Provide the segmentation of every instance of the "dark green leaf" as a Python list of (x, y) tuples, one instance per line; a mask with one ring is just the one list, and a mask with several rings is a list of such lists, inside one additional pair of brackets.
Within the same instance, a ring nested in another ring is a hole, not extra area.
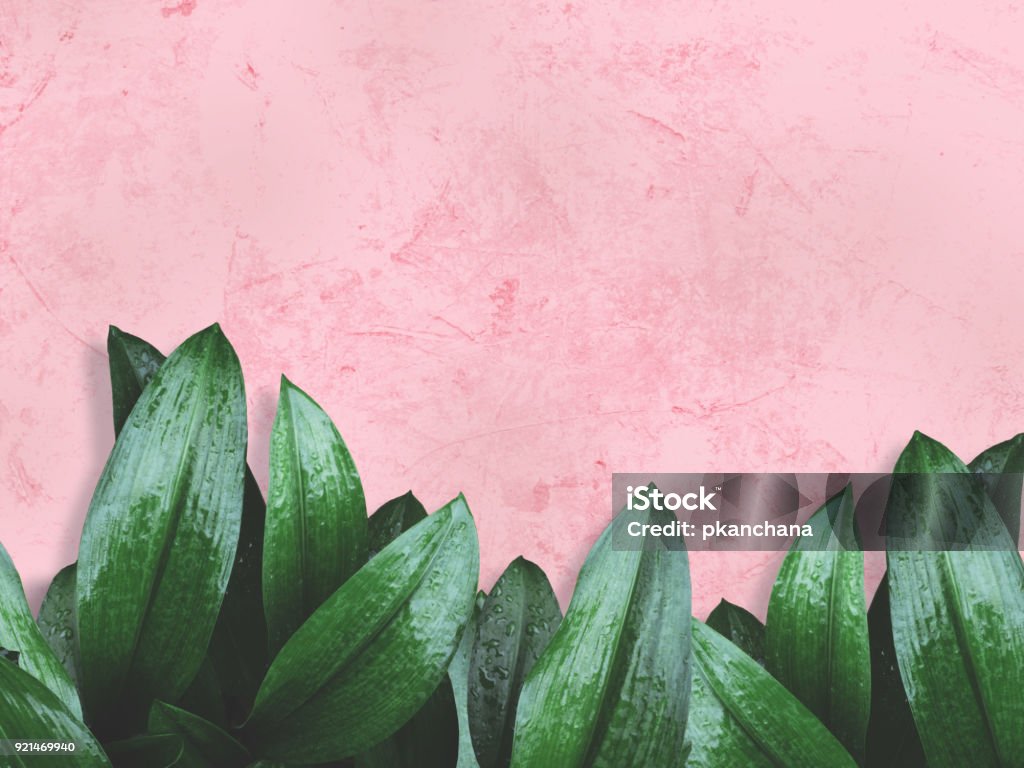
[(867, 765), (873, 768), (925, 768), (925, 760), (923, 751), (900, 675), (892, 632), (887, 574), (880, 583), (868, 612), (868, 622), (871, 656), (871, 712), (867, 735)]
[(214, 724), (194, 714), (156, 700), (151, 708), (149, 719), (149, 731), (153, 734), (174, 734), (183, 741), (183, 753), (174, 768), (243, 768), (252, 760), (246, 749), (233, 738)]
[(75, 686), (64, 667), (48, 644), (42, 632), (37, 625), (25, 597), (20, 577), (4, 547), (0, 544), (0, 646), (18, 652), (18, 667), (37, 678), (52, 691), (76, 717), (81, 718), (81, 707)]
[(224, 600), (211, 640), (208, 652), (224, 698), (228, 722), (233, 725), (240, 723), (248, 713), (269, 663), (267, 656), (267, 628), (264, 616), (261, 581), (265, 506), (261, 492), (250, 470), (246, 468), (244, 486), (242, 517), (238, 547)]
[(501, 575), (485, 600), (480, 617), (469, 670), (469, 719), (474, 749), (481, 768), (505, 768), (511, 760), (516, 711), (523, 682), (544, 650), (562, 620), (559, 604), (544, 572), (531, 562), (519, 557)]
[(665, 524), (673, 518), (667, 513), (645, 514), (625, 511), (619, 513), (594, 545), (582, 567), (566, 617), (524, 682), (518, 705), (512, 763), (517, 768), (647, 765), (656, 766), (674, 765), (682, 749), (690, 686), (689, 624), (690, 620), (690, 590), (687, 553), (679, 540), (647, 541), (645, 551), (620, 551), (613, 548), (613, 539), (622, 537), (630, 522)]
[(78, 679), (77, 621), (75, 615), (75, 588), (77, 564), (73, 563), (60, 570), (51, 583), (41, 605), (37, 623), (45, 639), (64, 668), (73, 683)]
[(830, 732), (793, 696), (773, 677), (746, 654), (722, 636), (695, 619), (693, 625), (693, 684), (687, 736), (692, 748), (686, 764), (689, 768), (719, 768), (737, 766), (748, 768), (853, 768), (856, 764)]
[[(239, 722), (248, 711), (267, 666), (267, 643), (261, 584), (261, 572), (265, 507), (261, 492), (250, 470), (246, 466), (241, 527), (238, 545), (229, 583), (211, 641), (209, 651), (231, 722)], [(165, 359), (163, 354), (147, 342), (111, 326), (108, 338), (108, 346), (116, 433), (120, 430), (139, 397)]]
[(392, 734), (415, 713), (441, 683), (472, 610), (478, 575), (479, 557), (475, 526), (462, 495), (399, 537), (345, 583), (300, 627), (275, 658), (261, 687), (245, 733), (257, 752), (271, 758), (302, 762), (334, 760), (362, 752)]
[(104, 747), (114, 768), (170, 768), (177, 765), (183, 751), (183, 743), (180, 737), (172, 734), (161, 734), (159, 735), (141, 735), (107, 743)]
[(326, 413), (307, 395), (282, 376), (279, 403), (270, 445), (270, 476), (263, 555), (263, 593), (271, 656), (279, 650), (295, 630), (367, 560), (367, 526), (365, 501), (358, 473), (339, 433)]
[(707, 625), (731, 641), (759, 664), (765, 666), (765, 627), (755, 616), (741, 607), (722, 599), (718, 605), (708, 616)]
[(826, 502), (809, 520), (813, 536), (799, 538), (783, 561), (769, 601), (766, 630), (766, 668), (832, 731), (857, 762), (864, 763), (865, 741), (870, 709), (870, 655), (864, 591), (864, 553), (846, 548), (855, 546), (852, 490), (849, 486)]
[(374, 556), (397, 537), (427, 516), (425, 508), (410, 490), (404, 494), (385, 503), (368, 519), (368, 531), (369, 557)]
[(487, 595), (481, 590), (477, 595), (472, 616), (463, 633), (458, 649), (449, 666), (449, 678), (451, 682), (457, 715), (458, 731), (459, 736), (457, 768), (480, 768), (473, 746), (469, 720), (469, 697), (468, 686), (471, 655), (476, 640), (479, 616)]
[[(458, 709), (456, 704), (452, 672), (457, 666), (460, 651), (465, 645), (473, 623), (472, 619), (463, 632), (459, 647), (450, 665), (450, 672), (419, 711), (395, 733), (355, 759), (358, 768), (449, 768), (461, 758), (462, 743)], [(422, 504), (409, 492), (382, 505), (369, 519), (370, 558), (374, 556), (408, 529), (427, 516)], [(472, 755), (471, 741), (468, 748)]]
[(32, 675), (6, 660), (0, 660), (0, 741), (9, 739), (74, 742), (76, 746), (72, 763), (67, 752), (50, 755), (34, 754), (23, 758), (16, 755), (6, 757), (4, 765), (16, 768), (60, 768), (70, 763), (79, 768), (99, 768), (111, 766), (102, 749), (91, 733), (55, 694)]
[(219, 327), (214, 326), (186, 340), (156, 373), (127, 419), (99, 481), (89, 509), (82, 536), (76, 586), (82, 692), (90, 718), (104, 732), (117, 735), (136, 725), (153, 697), (178, 699), (202, 664), (226, 588), (238, 540), (241, 513), (246, 435), (245, 394), (238, 360)]
[(227, 727), (225, 702), (216, 669), (209, 656), (207, 656), (191, 684), (176, 704), (179, 707), (203, 718), (220, 727)]
[[(983, 487), (952, 452), (933, 439), (916, 432), (897, 462), (887, 512), (890, 610), (895, 647), (902, 678), (929, 766), (936, 768), (959, 766), (1018, 766), (1024, 750), (1024, 603), (1024, 566)], [(914, 546), (931, 547), (938, 541), (974, 542), (991, 551), (915, 551)], [(933, 472), (935, 476), (904, 474)]]
[(415, 715), (394, 734), (359, 757), (356, 762), (357, 768), (453, 768), (458, 760), (459, 744), (458, 724), (452, 685), (446, 676), (431, 696)]
[(985, 487), (994, 505), (1010, 534), (1011, 539), (1016, 543), (1020, 539), (1022, 481), (1024, 481), (1024, 433), (1015, 436), (984, 451), (971, 461), (968, 467), (972, 472), (981, 473)]
[(107, 345), (112, 394), (113, 414), (115, 435), (119, 434), (143, 391), (165, 360), (165, 356), (149, 343), (135, 336), (125, 333), (113, 325), (108, 328)]

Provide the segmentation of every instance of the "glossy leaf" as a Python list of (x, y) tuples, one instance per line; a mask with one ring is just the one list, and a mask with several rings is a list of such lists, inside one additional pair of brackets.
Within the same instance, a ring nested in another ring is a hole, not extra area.
[(0, 544), (0, 647), (19, 652), (18, 667), (37, 678), (52, 691), (76, 717), (81, 718), (81, 707), (75, 686), (61, 662), (48, 644), (42, 632), (37, 625), (26, 599), (20, 577), (4, 547)]
[(494, 585), (482, 608), (468, 674), (469, 720), (474, 749), (481, 768), (503, 768), (510, 764), (515, 724), (516, 710), (523, 682), (546, 647), (562, 620), (559, 604), (544, 572), (535, 564), (520, 557), (510, 564)]
[[(9, 739), (72, 742), (76, 744), (73, 761), (76, 768), (101, 768), (111, 766), (98, 742), (84, 725), (52, 691), (29, 673), (6, 660), (0, 660), (0, 741)], [(51, 755), (34, 754), (23, 758), (16, 755), (8, 756), (4, 764), (17, 768), (59, 768), (72, 762), (66, 753)]]
[(73, 684), (78, 678), (77, 621), (75, 615), (75, 588), (77, 564), (73, 563), (60, 570), (52, 581), (42, 602), (38, 616), (37, 623), (46, 641), (64, 668)]
[[(460, 709), (456, 701), (454, 671), (458, 665), (461, 651), (467, 643), (471, 646), (474, 637), (466, 637), (474, 632), (472, 619), (463, 632), (458, 649), (450, 664), (449, 675), (445, 678), (423, 706), (400, 729), (356, 759), (356, 768), (449, 768), (462, 759), (463, 741), (469, 743), (468, 750), (472, 755), (472, 746), (467, 729), (463, 735), (460, 726)], [(385, 503), (369, 519), (370, 554), (371, 558), (407, 530), (427, 516), (424, 508), (411, 492)], [(461, 710), (465, 710), (465, 680), (463, 680)]]
[(470, 663), (477, 636), (479, 618), (487, 594), (480, 590), (477, 595), (474, 605), (473, 614), (464, 631), (458, 647), (449, 667), (449, 675), (457, 714), (458, 736), (458, 755), (456, 768), (480, 768), (473, 745), (471, 736), (469, 706), (469, 683)]
[(479, 569), (479, 557), (475, 526), (464, 499), (460, 496), (398, 538), (345, 583), (300, 627), (275, 658), (259, 691), (245, 734), (257, 752), (269, 758), (303, 762), (335, 760), (362, 752), (392, 734), (415, 713), (441, 683), (472, 610)]
[[(242, 515), (239, 541), (229, 582), (208, 651), (224, 697), (228, 718), (237, 723), (247, 713), (267, 667), (267, 644), (261, 585), (261, 574), (265, 505), (258, 485), (247, 465), (245, 474)], [(115, 432), (119, 433), (138, 398), (164, 361), (166, 357), (147, 341), (110, 326), (107, 345), (110, 364)]]
[[(1017, 766), (1024, 751), (1024, 601), (1024, 566), (983, 487), (954, 454), (931, 438), (916, 432), (894, 469), (904, 480), (894, 480), (887, 510), (890, 611), (896, 653), (904, 686), (929, 766), (940, 768), (964, 766)], [(987, 551), (917, 551), (948, 541), (977, 543)], [(903, 473), (942, 473), (935, 475), (916, 475)]]
[(900, 675), (892, 632), (887, 574), (878, 587), (868, 612), (868, 623), (871, 658), (871, 711), (867, 735), (866, 764), (874, 768), (925, 768), (925, 760), (923, 751)]
[(1020, 541), (1022, 481), (1024, 483), (1024, 433), (986, 449), (967, 465), (972, 472), (981, 473), (986, 490), (1014, 542)]
[(741, 607), (722, 599), (706, 620), (707, 625), (731, 641), (760, 665), (765, 666), (765, 627), (755, 616)]
[(270, 483), (266, 517), (263, 562), (263, 591), (271, 655), (275, 654), (295, 630), (367, 560), (367, 526), (365, 501), (358, 473), (339, 433), (326, 413), (305, 393), (282, 376), (278, 409), (271, 438)]
[(368, 522), (368, 541), (369, 557), (374, 556), (397, 537), (427, 516), (426, 510), (420, 501), (413, 495), (412, 490), (387, 502), (371, 515)]
[(692, 749), (685, 764), (690, 768), (721, 768), (725, 766), (742, 766), (746, 768), (854, 768), (855, 762), (825, 726), (773, 677), (746, 654), (718, 633), (694, 619), (692, 634), (694, 672), (687, 736)]
[(615, 517), (591, 550), (581, 570), (566, 617), (524, 682), (518, 705), (512, 763), (517, 768), (577, 768), (583, 766), (674, 765), (682, 749), (690, 686), (689, 624), (690, 620), (690, 589), (687, 554), (680, 541), (659, 538), (645, 543), (645, 551), (614, 550), (612, 540), (622, 536), (630, 522), (663, 524), (673, 519), (668, 513), (622, 512)]
[(115, 435), (119, 434), (143, 391), (166, 359), (162, 353), (146, 341), (125, 332), (114, 326), (110, 326), (108, 330), (107, 346), (112, 395), (113, 415)]
[(150, 734), (174, 734), (182, 740), (184, 750), (174, 768), (243, 768), (252, 760), (247, 750), (232, 737), (214, 724), (185, 710), (158, 701), (153, 703), (148, 724)]
[(107, 743), (104, 748), (114, 768), (168, 768), (179, 766), (178, 761), (182, 754), (184, 746), (180, 737), (172, 734), (161, 734), (159, 735), (139, 735), (116, 741)]
[(845, 549), (855, 545), (852, 489), (848, 487), (827, 501), (808, 521), (815, 535), (798, 539), (783, 561), (769, 601), (766, 630), (766, 668), (816, 716), (821, 720), (859, 763), (863, 764), (871, 698), (870, 652), (864, 592), (864, 560), (862, 551)]
[(186, 340), (158, 371), (131, 411), (100, 478), (88, 512), (81, 540), (76, 589), (82, 690), (89, 716), (103, 732), (115, 735), (133, 727), (154, 697), (177, 699), (198, 671), (206, 652), (227, 584), (238, 540), (242, 501), (246, 432), (245, 395), (237, 357), (218, 327), (214, 326)]

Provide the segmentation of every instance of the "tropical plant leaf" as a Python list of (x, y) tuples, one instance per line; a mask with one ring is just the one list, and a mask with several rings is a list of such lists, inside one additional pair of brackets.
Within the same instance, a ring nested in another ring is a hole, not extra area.
[(449, 667), (449, 676), (456, 708), (458, 729), (458, 756), (456, 768), (481, 768), (475, 752), (471, 736), (469, 706), (469, 677), (471, 656), (476, 642), (479, 619), (487, 593), (478, 591), (472, 615), (464, 631), (458, 647)]
[(114, 427), (115, 435), (119, 434), (143, 391), (166, 359), (162, 353), (149, 343), (114, 326), (108, 328), (107, 346), (111, 384)]
[(582, 766), (675, 765), (683, 746), (690, 685), (689, 625), (690, 619), (690, 589), (687, 553), (680, 540), (650, 537), (640, 552), (615, 549), (612, 541), (624, 537), (630, 522), (664, 524), (674, 520), (669, 513), (620, 512), (597, 540), (582, 567), (566, 617), (524, 682), (517, 710), (512, 765), (521, 768), (578, 768)]
[(968, 467), (971, 471), (982, 475), (983, 483), (999, 515), (1010, 534), (1012, 541), (1018, 542), (1020, 538), (1022, 484), (1024, 484), (1024, 432), (985, 450), (969, 463)]
[(370, 516), (368, 523), (368, 550), (371, 558), (400, 535), (427, 516), (426, 510), (421, 502), (413, 495), (412, 490), (385, 503)]
[(194, 714), (157, 700), (151, 707), (148, 725), (150, 734), (174, 734), (182, 740), (183, 751), (174, 768), (242, 768), (250, 763), (251, 757), (245, 748), (232, 737), (216, 725)]
[(0, 544), (0, 646), (18, 652), (18, 667), (37, 678), (55, 694), (75, 717), (81, 718), (81, 706), (75, 686), (61, 662), (48, 644), (42, 632), (37, 625), (26, 599), (19, 574), (4, 547)]
[[(450, 665), (449, 676), (445, 678), (424, 705), (400, 729), (356, 759), (357, 768), (449, 768), (462, 758), (463, 741), (469, 742), (469, 754), (473, 753), (467, 730), (463, 733), (460, 726), (460, 709), (456, 701), (454, 671), (459, 662), (459, 656), (467, 641), (467, 636), (474, 632), (472, 618), (463, 632), (458, 649)], [(370, 518), (368, 528), (371, 558), (411, 527), (427, 516), (424, 508), (410, 491), (402, 496), (384, 503)], [(465, 709), (464, 693), (461, 710)], [(468, 638), (471, 647), (473, 638)]]
[(900, 675), (892, 632), (888, 583), (886, 574), (878, 587), (868, 612), (868, 623), (871, 658), (871, 711), (867, 734), (866, 765), (876, 768), (925, 768), (926, 764), (923, 751)]
[(459, 752), (458, 720), (452, 686), (449, 678), (445, 677), (434, 692), (412, 718), (391, 736), (356, 758), (356, 768), (452, 768), (457, 764)]
[(5, 757), (5, 765), (14, 768), (58, 768), (68, 765), (71, 759), (77, 768), (109, 768), (110, 763), (96, 739), (85, 726), (51, 690), (33, 676), (9, 661), (0, 659), (0, 740), (37, 740), (51, 742), (75, 742), (74, 758), (70, 758), (68, 753), (43, 754), (35, 753), (23, 757), (16, 754)]
[(246, 437), (245, 393), (237, 357), (217, 325), (186, 340), (167, 360), (143, 392), (124, 425), (93, 495), (82, 535), (76, 585), (81, 685), (87, 713), (99, 731), (116, 736), (135, 728), (152, 698), (176, 699), (184, 692), (202, 663), (218, 615), (237, 546), (241, 514)]
[[(1024, 749), (1024, 597), (1024, 566), (982, 485), (947, 447), (917, 432), (898, 460), (886, 515), (892, 630), (901, 675), (929, 767), (938, 768), (968, 765), (1001, 767), (1019, 765)], [(969, 546), (966, 551), (930, 551), (943, 542)]]
[(831, 730), (858, 763), (863, 764), (871, 698), (870, 651), (864, 591), (864, 553), (855, 549), (854, 508), (851, 486), (831, 498), (808, 521), (815, 535), (799, 538), (783, 561), (769, 600), (766, 629), (766, 668)]
[(161, 734), (157, 735), (140, 735), (107, 743), (104, 748), (114, 768), (168, 768), (179, 765), (178, 760), (182, 755), (184, 746), (181, 738), (173, 734)]
[(75, 587), (77, 564), (73, 563), (60, 570), (52, 581), (42, 602), (38, 616), (37, 623), (47, 643), (66, 671), (73, 684), (78, 678), (77, 622), (75, 616)]
[(365, 498), (356, 468), (339, 433), (326, 413), (304, 392), (282, 376), (278, 410), (271, 437), (270, 480), (265, 529), (263, 563), (263, 592), (271, 656), (275, 654), (300, 625), (367, 561), (367, 526)]
[(442, 681), (472, 610), (479, 566), (476, 528), (462, 495), (399, 537), (345, 583), (294, 634), (271, 664), (244, 732), (257, 753), (272, 759), (306, 762), (335, 760), (362, 752), (392, 734), (418, 710)]
[(694, 619), (692, 633), (694, 675), (687, 735), (691, 748), (686, 764), (690, 768), (720, 768), (724, 766), (743, 766), (747, 768), (854, 768), (855, 762), (823, 724), (819, 721), (773, 677), (746, 654), (718, 633)]
[(227, 727), (226, 708), (217, 672), (211, 659), (207, 656), (189, 687), (177, 702), (176, 706), (202, 718), (221, 728)]
[(238, 546), (227, 588), (208, 651), (224, 699), (227, 720), (230, 725), (240, 724), (249, 711), (269, 663), (267, 655), (267, 627), (264, 615), (261, 580), (265, 513), (265, 503), (255, 478), (247, 466), (245, 474), (242, 513)]
[[(238, 545), (228, 586), (209, 647), (209, 652), (225, 701), (228, 720), (238, 723), (248, 711), (267, 666), (267, 633), (263, 610), (261, 575), (265, 506), (261, 491), (248, 465), (245, 472), (242, 517)], [(139, 397), (165, 360), (165, 356), (149, 342), (110, 326), (107, 342), (111, 376), (115, 434), (119, 432)]]
[(562, 619), (559, 603), (544, 572), (535, 564), (520, 557), (513, 561), (501, 575), (485, 600), (480, 616), (469, 668), (469, 721), (474, 749), (481, 768), (506, 768), (511, 760), (517, 706), (523, 682), (548, 644)]
[(765, 627), (755, 616), (743, 608), (722, 599), (713, 611), (709, 614), (706, 624), (732, 642), (760, 665), (765, 666)]

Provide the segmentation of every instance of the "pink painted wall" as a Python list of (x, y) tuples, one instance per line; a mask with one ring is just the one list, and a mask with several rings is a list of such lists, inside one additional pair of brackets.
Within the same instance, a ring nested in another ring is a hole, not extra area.
[[(52, 573), (72, 559), (90, 494), (112, 440), (103, 343), (110, 322), (170, 349), (188, 333), (219, 319), (239, 352), (249, 384), (251, 461), (265, 484), (268, 436), (282, 370), (319, 400), (335, 418), (360, 466), (371, 505), (412, 487), (433, 507), (463, 489), (478, 517), (485, 587), (520, 552), (543, 565), (566, 600), (584, 554), (607, 517), (612, 470), (886, 470), (915, 427), (944, 440), (966, 457), (1023, 427), (1021, 311), (1024, 180), (1024, 11), (1010, 3), (827, 4), (789, 0), (750, 4), (588, 1), (553, 4), (417, 0), (279, 3), (199, 0), (76, 2), (0, 1), (0, 531), (37, 604)], [(761, 611), (779, 557), (738, 554), (693, 557), (695, 611), (703, 616), (722, 595)]]

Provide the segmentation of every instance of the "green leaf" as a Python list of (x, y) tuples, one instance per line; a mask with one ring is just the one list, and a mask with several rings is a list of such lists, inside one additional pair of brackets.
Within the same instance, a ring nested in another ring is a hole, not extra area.
[[(208, 651), (224, 697), (228, 720), (239, 723), (248, 711), (268, 665), (266, 627), (263, 611), (261, 576), (265, 504), (258, 485), (247, 465), (245, 474), (241, 528), (232, 572)], [(148, 342), (111, 326), (108, 336), (108, 349), (116, 433), (120, 430), (142, 392), (165, 360), (165, 356)]]
[(369, 557), (373, 557), (401, 534), (426, 517), (427, 513), (421, 502), (413, 494), (411, 490), (404, 494), (387, 502), (371, 515), (368, 522), (368, 543)]
[(925, 768), (925, 760), (923, 751), (900, 675), (892, 632), (887, 574), (877, 589), (868, 612), (868, 622), (871, 657), (871, 712), (867, 735), (866, 764), (875, 768)]
[(259, 691), (253, 712), (243, 732), (258, 753), (270, 758), (301, 762), (335, 760), (362, 752), (392, 734), (418, 710), (442, 681), (472, 610), (478, 575), (479, 558), (476, 529), (462, 495), (399, 537), (345, 583), (299, 628), (275, 658)]
[(158, 735), (141, 735), (107, 743), (104, 747), (114, 768), (170, 768), (178, 765), (178, 761), (182, 754), (184, 746), (180, 737), (172, 734), (162, 734)]
[(77, 563), (73, 563), (60, 570), (52, 581), (42, 602), (37, 621), (39, 628), (54, 654), (61, 663), (73, 684), (78, 678), (78, 662), (77, 621), (75, 615), (75, 590)]
[(459, 750), (458, 723), (452, 685), (446, 676), (427, 701), (408, 722), (390, 737), (361, 755), (356, 761), (357, 768), (451, 768), (457, 764)]
[(76, 717), (81, 718), (81, 707), (75, 686), (61, 662), (48, 644), (42, 632), (37, 625), (26, 599), (19, 574), (4, 547), (0, 544), (0, 647), (19, 652), (18, 667), (37, 678), (52, 691)]
[(474, 749), (481, 768), (505, 768), (511, 760), (516, 711), (523, 682), (548, 644), (562, 620), (559, 604), (544, 572), (535, 564), (520, 557), (511, 563), (497, 581), (485, 600), (480, 616), (469, 669), (469, 719)]
[(184, 749), (174, 768), (243, 768), (253, 759), (242, 745), (216, 725), (194, 714), (157, 700), (151, 708), (148, 726), (151, 734), (174, 734), (182, 740)]
[[(84, 725), (52, 691), (29, 673), (6, 660), (0, 660), (0, 741), (9, 739), (72, 742), (76, 745), (73, 761), (76, 768), (109, 768), (110, 764), (98, 742)], [(34, 754), (26, 757), (8, 756), (4, 765), (16, 768), (58, 768), (69, 765), (69, 753), (58, 753), (51, 755)]]
[(664, 524), (673, 519), (668, 513), (644, 513), (621, 511), (594, 545), (582, 567), (566, 617), (524, 682), (518, 705), (512, 763), (517, 768), (577, 768), (582, 766), (675, 765), (682, 747), (690, 688), (689, 624), (690, 620), (690, 590), (687, 553), (679, 540), (658, 539), (645, 542), (644, 551), (621, 551), (613, 548), (613, 539), (624, 538), (629, 522)]
[(263, 556), (263, 592), (271, 656), (276, 653), (297, 628), (367, 560), (367, 528), (365, 498), (356, 468), (331, 418), (306, 394), (282, 376), (278, 410), (272, 432), (270, 450), (270, 476)]
[(145, 388), (166, 359), (164, 355), (149, 343), (135, 336), (126, 333), (111, 325), (108, 330), (107, 345), (112, 394), (113, 415), (115, 435), (120, 433), (132, 410)]
[[(461, 758), (462, 738), (459, 709), (455, 699), (455, 684), (452, 671), (457, 665), (460, 651), (466, 645), (473, 623), (472, 618), (464, 631), (457, 651), (450, 665), (449, 676), (445, 678), (420, 710), (395, 733), (355, 759), (358, 768), (449, 768)], [(410, 491), (402, 496), (387, 502), (370, 517), (368, 526), (371, 558), (411, 527), (427, 516), (422, 505)], [(466, 731), (465, 741), (470, 741)], [(468, 752), (472, 754), (471, 741)]]
[(707, 625), (731, 641), (760, 665), (765, 666), (765, 627), (755, 616), (741, 607), (722, 599), (706, 620)]
[(864, 553), (843, 548), (855, 545), (852, 489), (848, 486), (829, 500), (808, 521), (815, 535), (798, 539), (782, 564), (768, 604), (766, 632), (766, 668), (831, 730), (854, 758), (863, 765), (871, 696), (870, 654), (864, 590)]
[(692, 632), (694, 673), (687, 736), (692, 748), (686, 764), (690, 768), (718, 768), (736, 766), (747, 768), (852, 768), (857, 765), (826, 727), (773, 677), (746, 654), (722, 636), (695, 619)]
[(206, 652), (227, 584), (238, 540), (242, 501), (246, 430), (245, 394), (238, 360), (219, 327), (214, 326), (186, 340), (158, 371), (129, 415), (100, 478), (88, 512), (81, 541), (76, 586), (82, 692), (90, 719), (100, 731), (114, 735), (129, 732), (144, 716), (151, 698), (177, 699), (195, 676)]
[(238, 545), (226, 593), (208, 650), (225, 702), (228, 722), (233, 725), (241, 723), (249, 711), (269, 663), (267, 655), (267, 628), (263, 610), (262, 585), (262, 567), (265, 503), (255, 478), (247, 466), (245, 474), (242, 515)]
[(480, 590), (476, 598), (472, 616), (464, 631), (458, 647), (449, 667), (449, 678), (451, 682), (457, 717), (459, 739), (458, 744), (458, 756), (456, 768), (480, 768), (473, 745), (471, 736), (469, 706), (469, 677), (471, 656), (476, 642), (479, 617), (487, 594)]
[(983, 474), (983, 482), (991, 500), (1010, 534), (1012, 540), (1017, 543), (1020, 537), (1022, 484), (1024, 484), (1024, 433), (1015, 436), (984, 451), (968, 464), (970, 471)]
[(218, 676), (211, 658), (207, 656), (189, 687), (175, 705), (220, 727), (227, 727), (225, 703)]
[[(1024, 751), (1024, 687), (1024, 566), (983, 487), (954, 454), (932, 438), (916, 433), (897, 462), (887, 510), (889, 587), (892, 629), (900, 671), (928, 763), (933, 768), (960, 766), (1017, 766)], [(914, 546), (929, 548), (942, 541), (967, 542), (993, 551), (914, 551)]]

